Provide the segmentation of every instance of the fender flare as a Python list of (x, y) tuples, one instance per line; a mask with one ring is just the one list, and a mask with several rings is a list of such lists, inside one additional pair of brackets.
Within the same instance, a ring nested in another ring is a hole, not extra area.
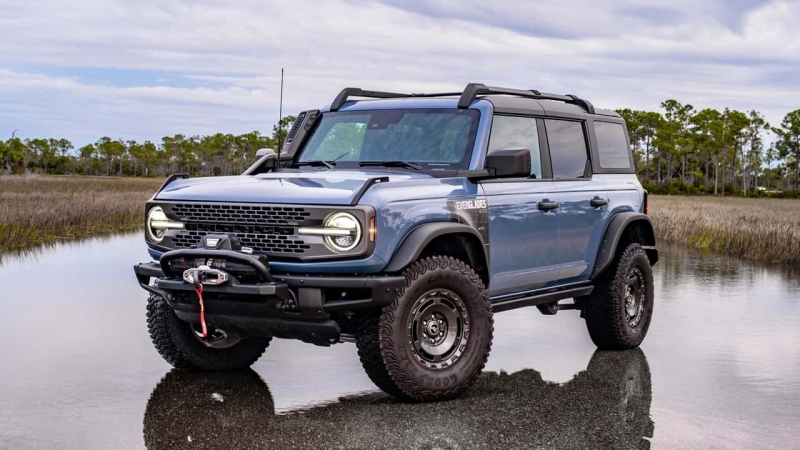
[(624, 232), (630, 224), (638, 222), (643, 226), (643, 233), (640, 233), (639, 239), (639, 243), (644, 247), (650, 261), (651, 265), (655, 265), (658, 260), (658, 252), (655, 246), (655, 237), (652, 224), (650, 218), (646, 215), (641, 213), (628, 211), (616, 214), (610, 221), (606, 229), (595, 260), (595, 264), (591, 274), (590, 279), (594, 279), (600, 274), (612, 263), (618, 246)]
[(480, 233), (474, 228), (468, 225), (462, 223), (448, 222), (433, 222), (420, 225), (409, 232), (401, 242), (391, 259), (383, 271), (388, 272), (399, 272), (418, 259), (427, 245), (437, 238), (449, 234), (469, 234), (476, 237), (481, 245), (481, 254), (488, 265), (488, 259), (486, 253), (486, 245)]

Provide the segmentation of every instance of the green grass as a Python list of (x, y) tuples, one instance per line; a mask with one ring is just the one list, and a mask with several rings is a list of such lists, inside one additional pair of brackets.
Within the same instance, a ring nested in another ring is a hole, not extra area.
[(22, 176), (0, 176), (0, 252), (11, 252), (59, 241), (105, 235), (138, 229), (143, 225), (144, 204), (160, 186), (163, 180), (149, 179), (98, 177)]
[(800, 265), (800, 200), (766, 199), (752, 199), (724, 197), (650, 196), (650, 213), (655, 229), (657, 239), (684, 244), (701, 249), (710, 249), (758, 261)]

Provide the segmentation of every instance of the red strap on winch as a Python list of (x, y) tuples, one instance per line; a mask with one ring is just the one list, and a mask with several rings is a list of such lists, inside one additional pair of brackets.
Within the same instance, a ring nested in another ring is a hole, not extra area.
[(202, 284), (199, 284), (197, 288), (196, 287), (196, 292), (198, 296), (200, 308), (200, 318), (202, 333), (202, 337), (205, 338), (207, 337), (207, 329), (204, 312), (204, 307), (202, 295)]

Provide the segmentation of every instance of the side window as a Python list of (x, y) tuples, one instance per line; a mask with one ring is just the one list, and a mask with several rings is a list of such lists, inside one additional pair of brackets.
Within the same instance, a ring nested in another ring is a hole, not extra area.
[(549, 146), (553, 175), (554, 179), (564, 178), (573, 179), (583, 177), (588, 161), (588, 151), (582, 122), (546, 119), (545, 124)]
[(494, 116), (492, 125), (487, 154), (490, 154), (498, 150), (505, 149), (524, 148), (529, 150), (531, 154), (531, 178), (542, 178), (540, 152), (536, 119), (525, 117), (499, 116)]
[(600, 167), (604, 169), (630, 169), (630, 152), (627, 143), (623, 126), (618, 123), (603, 122), (595, 121), (594, 124), (595, 135), (597, 140)]

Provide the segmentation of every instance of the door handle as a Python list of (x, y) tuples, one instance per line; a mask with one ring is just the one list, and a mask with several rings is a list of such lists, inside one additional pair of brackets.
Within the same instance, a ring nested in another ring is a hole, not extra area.
[(547, 211), (555, 209), (559, 207), (559, 206), (558, 202), (544, 201), (538, 203), (538, 209), (543, 211)]
[(608, 204), (608, 200), (607, 199), (599, 198), (595, 198), (590, 200), (590, 205), (593, 207), (600, 207), (604, 206)]

